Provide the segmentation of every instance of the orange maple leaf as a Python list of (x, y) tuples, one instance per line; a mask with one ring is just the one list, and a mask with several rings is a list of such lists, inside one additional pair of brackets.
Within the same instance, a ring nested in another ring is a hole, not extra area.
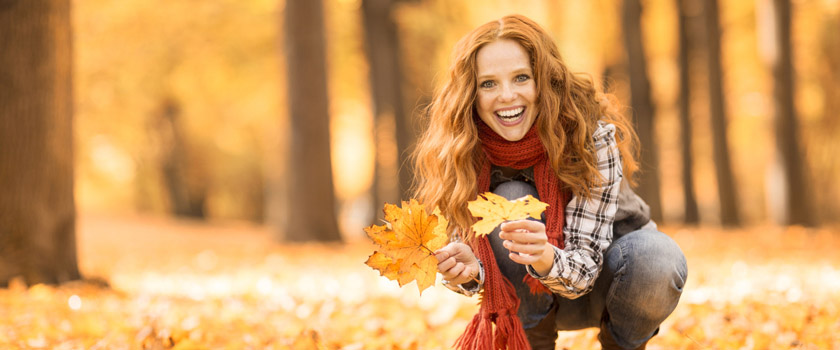
[(482, 218), (471, 226), (476, 235), (486, 235), (492, 232), (497, 226), (506, 221), (519, 220), (531, 217), (536, 219), (540, 219), (540, 215), (549, 205), (538, 200), (530, 195), (510, 201), (503, 197), (491, 192), (487, 192), (478, 196), (478, 199), (468, 202), (468, 209), (474, 217)]
[(396, 281), (402, 286), (416, 279), (420, 292), (434, 284), (437, 270), (437, 260), (434, 255), (435, 251), (441, 248), (448, 242), (447, 231), (448, 221), (442, 216), (437, 208), (431, 215), (427, 214), (424, 206), (412, 198), (409, 202), (402, 201), (402, 207), (386, 203), (384, 207), (386, 225), (375, 225), (365, 228), (365, 232), (381, 249), (373, 253), (366, 262), (367, 265), (379, 271), (381, 275)]

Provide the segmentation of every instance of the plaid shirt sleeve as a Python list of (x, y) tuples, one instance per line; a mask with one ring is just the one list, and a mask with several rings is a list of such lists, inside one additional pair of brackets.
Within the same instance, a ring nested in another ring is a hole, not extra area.
[(613, 221), (617, 208), (617, 201), (620, 183), (623, 176), (620, 156), (616, 143), (614, 125), (601, 122), (593, 135), (598, 169), (604, 181), (600, 187), (591, 188), (591, 199), (574, 196), (566, 207), (564, 229), (565, 249), (555, 248), (554, 262), (548, 274), (542, 277), (529, 265), (527, 269), (528, 273), (540, 281), (553, 292), (569, 299), (575, 299), (591, 291), (602, 267), (603, 254), (612, 240)]

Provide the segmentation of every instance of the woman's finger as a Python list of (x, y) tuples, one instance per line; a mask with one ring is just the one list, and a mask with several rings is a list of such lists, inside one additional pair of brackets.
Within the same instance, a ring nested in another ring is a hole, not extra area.
[(459, 276), (461, 280), (469, 280), (473, 279), (473, 272), (471, 268), (467, 266), (462, 272)]
[(504, 239), (519, 243), (528, 244), (543, 244), (547, 242), (547, 238), (544, 234), (526, 233), (516, 233), (512, 234), (507, 234), (503, 236), (501, 234), (500, 237)]
[(442, 272), (442, 273), (446, 272), (456, 265), (456, 261), (454, 258), (450, 258), (443, 261), (438, 264), (438, 270)]
[(544, 245), (538, 244), (526, 244), (518, 243), (510, 241), (505, 241), (503, 245), (512, 252), (521, 253), (532, 255), (538, 254), (542, 253), (545, 249)]
[(466, 267), (463, 263), (458, 262), (452, 268), (448, 270), (448, 274), (452, 277), (447, 279), (452, 280), (463, 272)]
[(509, 254), (509, 258), (513, 261), (520, 264), (525, 265), (530, 265), (538, 261), (539, 257), (532, 255), (523, 255), (518, 253), (512, 252)]
[(435, 252), (435, 256), (439, 262), (440, 263), (448, 259), (451, 255), (449, 251), (445, 250), (447, 248), (445, 247), (444, 247)]
[(526, 230), (532, 232), (545, 231), (545, 224), (539, 221), (531, 220), (523, 219), (525, 220), (518, 220), (505, 222), (500, 225), (500, 230), (505, 231)]
[(536, 232), (511, 232), (501, 231), (499, 237), (505, 240), (509, 240), (521, 243), (543, 243), (547, 242), (547, 237), (544, 233)]

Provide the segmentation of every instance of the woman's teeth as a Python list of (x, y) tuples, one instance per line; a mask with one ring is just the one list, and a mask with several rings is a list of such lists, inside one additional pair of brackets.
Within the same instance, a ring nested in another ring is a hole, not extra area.
[(497, 116), (498, 116), (502, 119), (506, 120), (510, 120), (518, 118), (522, 113), (524, 111), (524, 107), (519, 107), (519, 108), (508, 110), (500, 111), (496, 112)]

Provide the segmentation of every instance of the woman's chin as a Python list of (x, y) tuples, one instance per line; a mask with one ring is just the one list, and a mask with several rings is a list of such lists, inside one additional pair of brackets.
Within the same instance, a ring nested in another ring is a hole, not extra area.
[(524, 136), (526, 134), (527, 130), (523, 131), (519, 130), (506, 130), (501, 133), (499, 133), (500, 136), (506, 140), (511, 142), (515, 142), (521, 140)]

